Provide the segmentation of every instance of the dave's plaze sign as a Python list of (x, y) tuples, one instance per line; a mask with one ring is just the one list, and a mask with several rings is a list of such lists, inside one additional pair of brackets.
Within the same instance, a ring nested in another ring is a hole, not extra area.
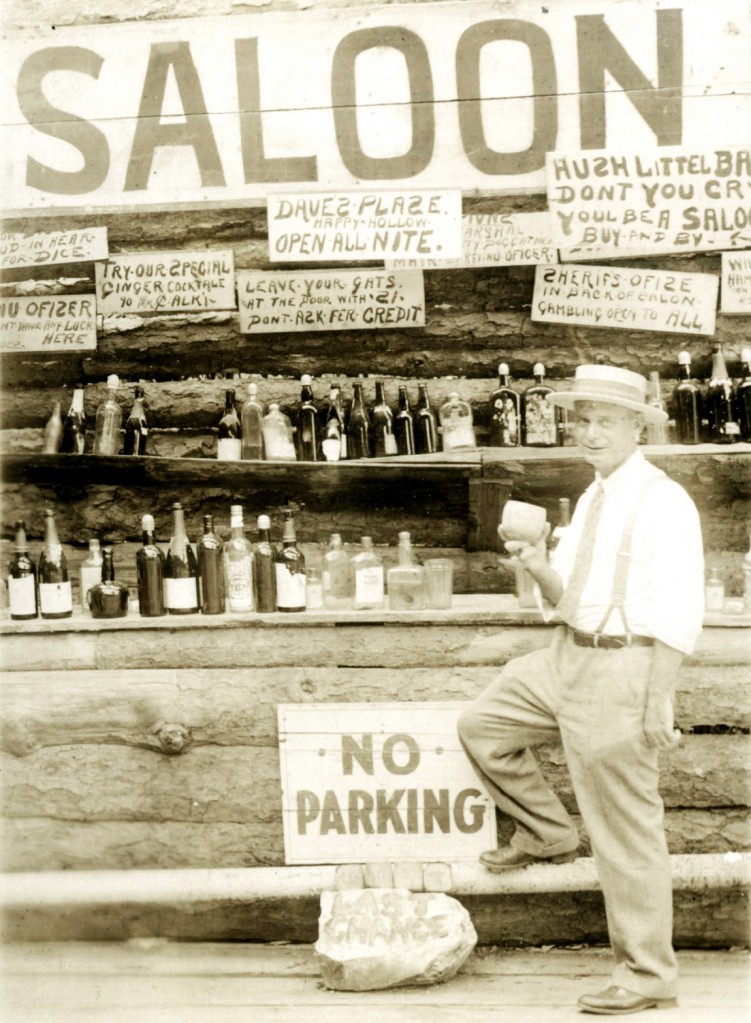
[(66, 230), (28, 235), (17, 233), (0, 233), (0, 270), (48, 265), (78, 263), (106, 259), (108, 254), (107, 228), (102, 227), (77, 230)]
[(720, 310), (724, 315), (746, 315), (751, 316), (751, 252), (722, 252), (722, 272)]
[(278, 272), (249, 271), (237, 273), (237, 289), (241, 333), (254, 333), (355, 329), (423, 326), (425, 321), (424, 289), (422, 271), (389, 271), (374, 269), (356, 270), (322, 270)]
[(589, 326), (706, 335), (714, 334), (719, 278), (712, 274), (671, 272), (644, 269), (566, 264), (537, 267), (532, 305), (532, 320), (553, 323), (574, 323)]
[(96, 336), (96, 300), (94, 295), (77, 295), (72, 296), (0, 298), (0, 351), (7, 352), (19, 351), (28, 352), (95, 350), (97, 345)]
[(96, 264), (95, 271), (98, 312), (104, 315), (124, 313), (129, 314), (167, 313), (229, 309), (235, 308), (234, 255), (232, 250), (207, 250), (125, 254), (111, 257), (108, 261)]
[(41, 27), (18, 32), (6, 27), (0, 79), (4, 142), (3, 202), (10, 210), (101, 209), (260, 202), (279, 190), (436, 189), (458, 181), (465, 192), (544, 192), (546, 152), (650, 147), (747, 145), (751, 106), (748, 83), (749, 0), (572, 0), (542, 4), (537, 0), (466, 0), (452, 3), (381, 4), (358, 8), (257, 11), (225, 17)]
[(494, 805), (480, 786), (456, 736), (456, 719), (463, 705), (455, 703), (388, 703), (380, 704), (282, 704), (278, 710), (285, 848), (287, 864), (367, 862), (384, 859), (417, 861), (475, 859), (481, 851), (497, 844)]

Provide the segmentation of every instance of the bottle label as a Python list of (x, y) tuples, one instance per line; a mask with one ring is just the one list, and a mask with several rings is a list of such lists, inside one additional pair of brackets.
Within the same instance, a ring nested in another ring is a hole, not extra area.
[(386, 455), (396, 455), (398, 452), (396, 437), (393, 433), (387, 432), (384, 436), (384, 449)]
[(36, 593), (35, 580), (33, 574), (19, 578), (9, 577), (8, 582), (8, 592), (10, 612), (13, 615), (36, 615)]
[(217, 460), (240, 460), (241, 456), (242, 442), (240, 438), (220, 438), (218, 441)]
[(225, 559), (225, 570), (227, 597), (230, 609), (234, 611), (253, 611), (253, 566), (251, 554), (246, 557), (236, 561)]
[(277, 607), (282, 608), (304, 608), (306, 604), (306, 575), (302, 572), (291, 573), (286, 564), (276, 563), (275, 568), (277, 591)]
[(196, 577), (186, 578), (164, 578), (164, 601), (166, 607), (181, 610), (198, 609), (198, 590)]
[(39, 590), (40, 610), (42, 614), (60, 614), (72, 612), (72, 589), (70, 581), (54, 583), (39, 583)]
[(340, 439), (335, 436), (324, 438), (322, 442), (322, 452), (326, 461), (338, 461), (341, 456), (341, 448)]
[(384, 597), (384, 571), (382, 566), (371, 566), (355, 570), (355, 603), (360, 604), (378, 604), (382, 602)]
[(546, 400), (545, 395), (528, 395), (526, 401), (525, 414), (526, 436), (527, 445), (548, 445), (552, 446), (556, 444), (555, 407)]

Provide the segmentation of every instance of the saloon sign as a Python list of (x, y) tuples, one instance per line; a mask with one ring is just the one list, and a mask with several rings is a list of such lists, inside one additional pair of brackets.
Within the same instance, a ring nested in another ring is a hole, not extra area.
[(748, 91), (749, 0), (582, 0), (544, 5), (535, 0), (467, 0), (463, 2), (251, 13), (234, 16), (15, 30), (6, 21), (0, 75), (0, 107), (4, 115), (2, 191), (7, 212), (83, 210), (264, 202), (272, 192), (352, 190), (363, 188), (442, 189), (460, 181), (463, 191), (497, 192), (544, 191), (546, 152), (653, 146), (746, 144), (751, 107)]

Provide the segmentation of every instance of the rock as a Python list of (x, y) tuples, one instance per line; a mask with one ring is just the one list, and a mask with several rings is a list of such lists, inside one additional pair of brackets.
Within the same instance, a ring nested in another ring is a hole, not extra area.
[(322, 979), (327, 988), (336, 990), (359, 991), (381, 989), (407, 985), (428, 985), (446, 981), (457, 972), (469, 956), (477, 941), (477, 934), (466, 909), (455, 899), (443, 893), (414, 893), (402, 888), (374, 889), (322, 892), (318, 939), (314, 947), (321, 960)]

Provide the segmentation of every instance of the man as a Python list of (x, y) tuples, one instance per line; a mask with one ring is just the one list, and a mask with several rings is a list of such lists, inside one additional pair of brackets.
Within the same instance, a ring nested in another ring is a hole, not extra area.
[(672, 889), (659, 786), (658, 755), (678, 741), (673, 718), (674, 681), (684, 656), (692, 651), (702, 626), (704, 572), (699, 514), (683, 488), (646, 461), (637, 446), (644, 422), (664, 421), (665, 413), (646, 404), (646, 380), (639, 374), (611, 366), (583, 365), (576, 370), (573, 391), (552, 393), (547, 400), (574, 413), (574, 435), (585, 461), (595, 469), (595, 479), (577, 503), (571, 524), (547, 563), (544, 535), (532, 544), (504, 536), (506, 546), (535, 578), (544, 597), (565, 624), (555, 631), (552, 646), (507, 662), (497, 679), (460, 715), (459, 734), (468, 756), (498, 807), (515, 819), (516, 829), (510, 845), (483, 853), (480, 860), (495, 873), (538, 862), (559, 863), (576, 858), (579, 839), (573, 821), (546, 782), (529, 747), (561, 738), (583, 824), (587, 830), (603, 894), (615, 964), (610, 985), (598, 994), (582, 996), (577, 1004), (585, 1012), (613, 1015), (676, 1004), (677, 965), (672, 947)]

